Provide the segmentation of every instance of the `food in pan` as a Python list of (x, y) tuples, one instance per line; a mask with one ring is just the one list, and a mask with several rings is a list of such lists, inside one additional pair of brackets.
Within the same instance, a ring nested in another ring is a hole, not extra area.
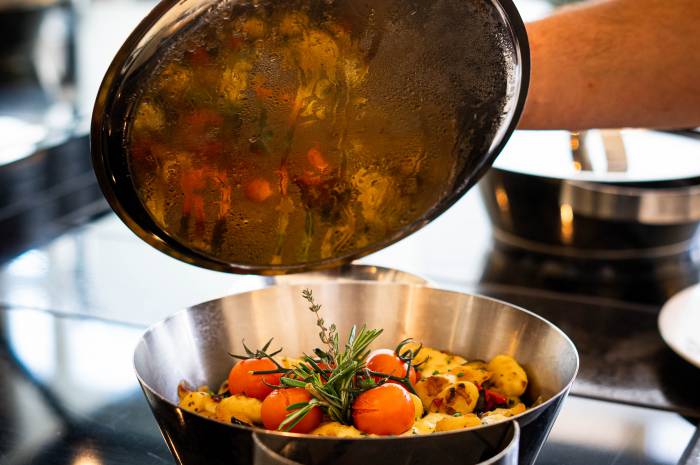
[[(220, 2), (212, 13), (188, 27), (187, 32), (166, 45), (156, 65), (141, 74), (142, 92), (135, 98), (124, 142), (132, 178), (139, 198), (155, 223), (191, 248), (230, 263), (292, 265), (343, 256), (395, 236), (401, 229), (415, 222), (451, 192), (474, 152), (479, 157), (488, 150), (491, 127), (468, 136), (478, 116), (493, 106), (496, 127), (503, 105), (506, 73), (500, 49), (494, 56), (500, 72), (490, 71), (486, 85), (467, 82), (474, 71), (470, 68), (468, 44), (433, 51), (437, 39), (425, 40), (431, 33), (416, 34), (418, 17), (397, 11), (389, 32), (375, 25), (375, 6), (364, 12), (348, 12), (332, 2), (291, 0), (286, 2)], [(442, 71), (430, 65), (442, 57), (451, 69)], [(407, 52), (417, 57), (409, 64), (403, 58)], [(430, 18), (431, 5), (425, 5), (423, 15)]]
[(220, 421), (250, 426), (261, 426), (267, 429), (336, 437), (358, 437), (370, 435), (416, 435), (467, 428), (494, 423), (524, 412), (527, 408), (522, 400), (528, 384), (528, 377), (521, 365), (509, 355), (497, 355), (487, 362), (478, 360), (469, 361), (461, 356), (426, 347), (407, 339), (400, 342), (395, 349), (369, 349), (383, 330), (354, 327), (343, 345), (335, 325), (326, 326), (311, 292), (305, 289), (303, 296), (310, 302), (310, 309), (316, 316), (323, 348), (315, 348), (311, 354), (292, 359), (281, 355), (282, 349), (270, 351), (272, 340), (256, 351), (244, 346), (246, 355), (232, 355), (240, 360), (233, 366), (227, 379), (216, 392), (211, 392), (206, 385), (192, 391), (182, 382), (178, 389), (180, 407)]

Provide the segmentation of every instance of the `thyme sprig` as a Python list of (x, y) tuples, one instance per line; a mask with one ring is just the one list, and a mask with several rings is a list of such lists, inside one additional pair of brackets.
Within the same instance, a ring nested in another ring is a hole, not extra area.
[(302, 297), (308, 301), (310, 305), (309, 310), (314, 313), (317, 319), (317, 326), (321, 329), (319, 336), (322, 342), (327, 346), (329, 351), (328, 354), (331, 358), (337, 356), (338, 338), (337, 329), (335, 324), (331, 324), (330, 328), (326, 328), (324, 319), (319, 314), (321, 309), (321, 305), (315, 303), (312, 291), (309, 289), (304, 289), (302, 292)]

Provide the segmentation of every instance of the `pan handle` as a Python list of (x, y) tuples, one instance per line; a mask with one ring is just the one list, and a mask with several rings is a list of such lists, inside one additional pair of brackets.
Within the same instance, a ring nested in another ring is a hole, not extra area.
[[(505, 432), (502, 441), (499, 445), (500, 452), (493, 457), (474, 465), (518, 465), (519, 457), (520, 427), (517, 421), (511, 421), (509, 429)], [(252, 436), (253, 440), (253, 465), (309, 465), (304, 463), (296, 461), (284, 456), (267, 442), (264, 435), (253, 432)]]
[(678, 464), (679, 465), (700, 465), (700, 423), (698, 425), (695, 432), (682, 456)]
[(700, 221), (700, 187), (649, 188), (629, 187), (591, 182), (571, 181), (565, 180), (562, 185), (560, 196), (560, 205), (569, 205), (574, 213), (593, 218), (616, 221), (631, 222), (653, 225), (661, 225), (684, 224)]
[(497, 455), (476, 465), (518, 465), (519, 459), (520, 428), (520, 424), (516, 421), (511, 421), (512, 429), (512, 438)]

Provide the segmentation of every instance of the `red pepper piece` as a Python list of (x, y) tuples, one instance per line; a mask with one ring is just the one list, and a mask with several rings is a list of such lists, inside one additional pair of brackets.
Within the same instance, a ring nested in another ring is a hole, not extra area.
[(486, 410), (490, 410), (497, 406), (507, 404), (507, 397), (493, 390), (485, 389), (484, 394), (486, 405)]

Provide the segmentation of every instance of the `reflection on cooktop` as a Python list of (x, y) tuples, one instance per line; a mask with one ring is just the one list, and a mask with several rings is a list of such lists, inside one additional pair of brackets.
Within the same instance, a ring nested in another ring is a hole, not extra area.
[(527, 288), (536, 288), (576, 295), (602, 297), (627, 302), (661, 305), (674, 294), (700, 280), (700, 249), (695, 248), (683, 254), (653, 259), (605, 260), (592, 260), (560, 257), (532, 252), (502, 244), (496, 242), (488, 256), (480, 281), (483, 284), (496, 284)]

